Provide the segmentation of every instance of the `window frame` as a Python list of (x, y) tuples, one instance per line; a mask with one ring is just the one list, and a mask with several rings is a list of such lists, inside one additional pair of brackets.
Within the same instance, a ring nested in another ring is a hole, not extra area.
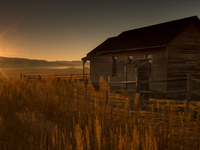
[[(127, 55), (127, 63), (131, 63), (133, 61), (133, 55)], [(130, 58), (131, 56), (132, 58)]]

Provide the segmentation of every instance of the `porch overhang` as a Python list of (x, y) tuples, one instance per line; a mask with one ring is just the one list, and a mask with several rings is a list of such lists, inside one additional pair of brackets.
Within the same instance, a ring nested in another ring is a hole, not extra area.
[(89, 61), (90, 56), (85, 56), (87, 57), (83, 57), (81, 60), (83, 61), (84, 64), (88, 59)]

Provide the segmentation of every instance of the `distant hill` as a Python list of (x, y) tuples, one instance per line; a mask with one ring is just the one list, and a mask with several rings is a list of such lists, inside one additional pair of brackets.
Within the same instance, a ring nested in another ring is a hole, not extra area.
[[(73, 66), (71, 67), (82, 66), (83, 64), (83, 62), (81, 61), (54, 61), (38, 60), (33, 59), (19, 58), (14, 58), (4, 57), (0, 57), (0, 68), (21, 68), (38, 67), (56, 67)], [(89, 66), (89, 62), (88, 62), (84, 65)]]

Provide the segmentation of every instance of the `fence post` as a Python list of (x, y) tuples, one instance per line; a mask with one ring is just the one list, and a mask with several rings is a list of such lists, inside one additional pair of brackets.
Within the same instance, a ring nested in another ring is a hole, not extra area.
[(21, 81), (23, 76), (21, 73), (20, 76)]
[(187, 111), (189, 111), (189, 106), (191, 99), (191, 73), (187, 73), (187, 95), (186, 99), (187, 105)]
[(38, 77), (39, 81), (41, 81), (41, 76), (39, 74)]
[(140, 107), (140, 92), (139, 94), (140, 89), (139, 76), (139, 72), (138, 67), (135, 68), (136, 74), (136, 93), (134, 93), (134, 99), (136, 104), (136, 101), (138, 101), (138, 107)]

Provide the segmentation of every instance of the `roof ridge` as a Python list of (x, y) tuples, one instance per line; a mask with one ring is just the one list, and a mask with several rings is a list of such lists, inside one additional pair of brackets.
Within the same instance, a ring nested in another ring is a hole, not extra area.
[(151, 27), (157, 26), (169, 23), (178, 22), (179, 21), (188, 20), (194, 18), (192, 19), (197, 19), (195, 18), (200, 19), (196, 16), (189, 16), (191, 17), (187, 17), (179, 19), (168, 21), (160, 23), (150, 25), (137, 28), (124, 31), (117, 36), (119, 36), (124, 33), (136, 30), (138, 30)]

